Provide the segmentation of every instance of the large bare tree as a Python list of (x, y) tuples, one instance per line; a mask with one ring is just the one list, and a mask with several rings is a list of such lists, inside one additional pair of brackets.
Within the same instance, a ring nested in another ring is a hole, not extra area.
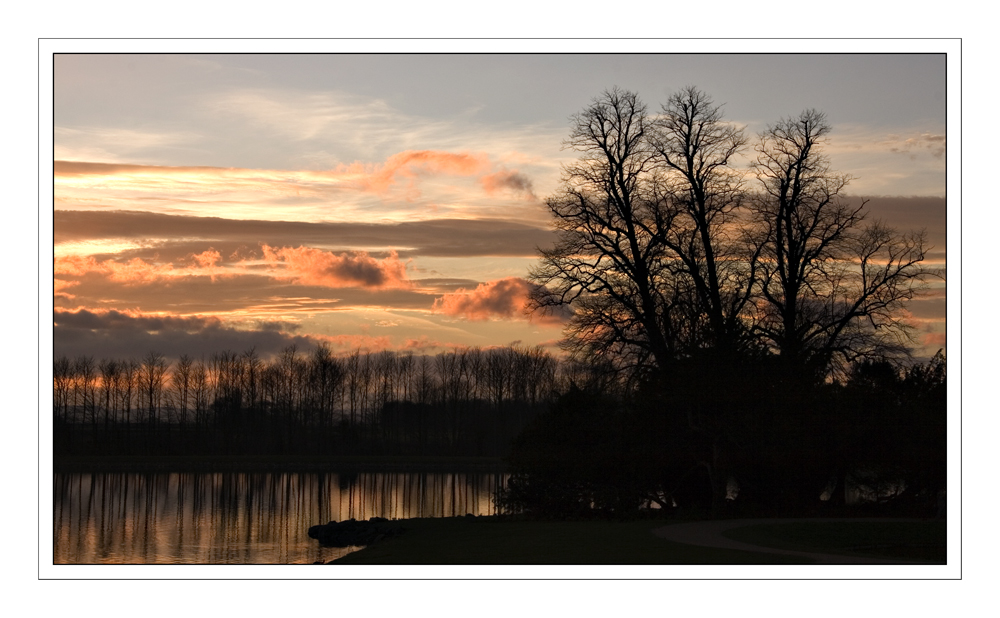
[(753, 207), (763, 252), (758, 303), (760, 313), (756, 328), (759, 335), (779, 353), (788, 369), (818, 378), (841, 365), (867, 356), (880, 358), (906, 353), (909, 347), (908, 328), (901, 311), (931, 273), (921, 263), (925, 255), (923, 233), (899, 234), (878, 221), (867, 221), (866, 202), (852, 204), (842, 196), (851, 177), (833, 173), (822, 148), (831, 129), (823, 113), (808, 109), (797, 117), (783, 119), (761, 133), (754, 167), (762, 189)]
[(734, 160), (744, 148), (746, 140), (743, 129), (725, 121), (721, 106), (715, 104), (709, 96), (695, 87), (688, 87), (671, 96), (655, 120), (649, 138), (657, 155), (657, 162), (664, 168), (663, 187), (677, 214), (670, 219), (673, 224), (666, 232), (664, 242), (676, 257), (679, 274), (689, 279), (696, 296), (696, 310), (707, 324), (702, 338), (704, 345), (735, 352), (746, 334), (741, 317), (751, 297), (757, 258), (753, 245), (749, 244), (739, 214), (746, 195), (741, 172), (734, 167)]
[(562, 189), (546, 201), (559, 236), (555, 247), (541, 251), (541, 262), (530, 275), (540, 286), (532, 296), (534, 307), (544, 310), (553, 306), (573, 303), (576, 315), (570, 321), (568, 343), (574, 352), (590, 356), (617, 357), (635, 365), (652, 364), (663, 368), (676, 353), (677, 339), (672, 311), (678, 306), (671, 261), (672, 253), (665, 240), (677, 214), (658, 181), (656, 153), (649, 140), (650, 122), (646, 108), (635, 93), (614, 88), (605, 92), (581, 113), (572, 117), (571, 134), (565, 145), (580, 153), (580, 159), (564, 168)]

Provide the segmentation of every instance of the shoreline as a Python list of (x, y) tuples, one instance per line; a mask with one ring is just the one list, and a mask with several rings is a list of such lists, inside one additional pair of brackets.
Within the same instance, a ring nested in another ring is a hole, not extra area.
[(502, 459), (490, 457), (399, 456), (395, 457), (375, 456), (185, 456), (57, 456), (53, 458), (53, 472), (60, 474), (116, 472), (149, 473), (279, 472), (342, 473), (384, 472), (506, 473), (506, 464)]

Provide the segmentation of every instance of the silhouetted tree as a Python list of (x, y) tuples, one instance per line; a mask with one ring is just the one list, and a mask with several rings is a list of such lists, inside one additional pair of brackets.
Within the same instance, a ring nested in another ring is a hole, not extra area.
[(754, 168), (764, 190), (752, 204), (765, 259), (761, 261), (760, 310), (756, 331), (777, 350), (790, 370), (822, 379), (832, 364), (843, 366), (859, 358), (880, 358), (907, 353), (908, 328), (899, 309), (912, 299), (930, 272), (921, 264), (925, 254), (923, 233), (901, 235), (877, 221), (866, 224), (865, 202), (853, 207), (841, 197), (850, 177), (832, 172), (821, 149), (830, 129), (823, 113), (808, 109), (797, 117), (782, 120), (761, 133)]
[(554, 248), (541, 250), (541, 264), (532, 270), (531, 279), (540, 285), (532, 296), (534, 308), (543, 310), (552, 306), (574, 303), (575, 313), (568, 326), (567, 346), (578, 356), (605, 356), (634, 367), (653, 365), (664, 368), (677, 352), (678, 329), (675, 313), (679, 292), (666, 239), (678, 214), (657, 182), (655, 152), (648, 139), (649, 125), (646, 108), (635, 93), (614, 89), (604, 92), (585, 111), (572, 117), (571, 131), (566, 145), (581, 153), (580, 160), (565, 166), (561, 191), (546, 201), (559, 237)]
[(143, 359), (140, 369), (140, 384), (148, 422), (155, 425), (159, 420), (159, 414), (161, 409), (164, 383), (168, 367), (164, 357), (161, 353), (152, 350)]
[(72, 388), (73, 376), (72, 362), (66, 356), (62, 356), (54, 361), (53, 377), (54, 381), (54, 416), (57, 421), (68, 422)]
[(178, 422), (183, 425), (187, 423), (190, 398), (192, 387), (192, 372), (193, 362), (189, 356), (185, 355), (181, 355), (170, 378), (172, 406), (176, 413)]
[(746, 142), (743, 130), (725, 121), (721, 109), (708, 95), (694, 87), (687, 87), (669, 98), (652, 124), (649, 139), (658, 156), (656, 160), (664, 169), (662, 183), (668, 206), (677, 212), (668, 219), (673, 224), (660, 230), (665, 236), (664, 241), (679, 264), (678, 275), (689, 279), (695, 293), (696, 305), (692, 308), (697, 315), (703, 315), (706, 326), (701, 339), (707, 346), (729, 351), (736, 350), (746, 333), (742, 317), (752, 294), (757, 257), (755, 247), (748, 242), (738, 215), (746, 196), (741, 173), (732, 167), (732, 161), (742, 150)]

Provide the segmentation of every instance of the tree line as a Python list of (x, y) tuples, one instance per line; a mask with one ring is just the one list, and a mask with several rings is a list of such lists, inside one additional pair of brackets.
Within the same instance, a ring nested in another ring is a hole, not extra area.
[(222, 351), (200, 360), (185, 355), (171, 363), (161, 354), (152, 351), (140, 359), (57, 358), (54, 362), (54, 410), (56, 454), (152, 454), (156, 453), (193, 454), (292, 454), (315, 453), (358, 454), (430, 454), (505, 455), (511, 438), (527, 420), (552, 399), (560, 381), (588, 380), (586, 368), (559, 362), (540, 347), (464, 348), (432, 356), (390, 351), (336, 355), (322, 343), (306, 354), (293, 347), (266, 361), (253, 348), (242, 352)]
[[(606, 91), (572, 119), (566, 146), (580, 155), (565, 167), (560, 190), (546, 201), (558, 238), (530, 274), (537, 287), (530, 300), (534, 311), (572, 308), (564, 346), (573, 359), (608, 366), (630, 386), (623, 397), (598, 390), (569, 392), (522, 436), (513, 454), (514, 482), (502, 500), (520, 510), (635, 509), (640, 503), (691, 503), (694, 495), (717, 511), (735, 502), (793, 510), (814, 506), (831, 478), (860, 477), (876, 469), (899, 477), (902, 464), (889, 458), (876, 465), (853, 457), (855, 443), (873, 444), (871, 438), (844, 428), (866, 426), (880, 436), (877, 448), (911, 464), (922, 457), (940, 468), (911, 481), (910, 492), (931, 495), (944, 486), (944, 359), (936, 358), (932, 368), (908, 368), (913, 332), (904, 310), (931, 278), (944, 275), (923, 265), (927, 249), (923, 231), (899, 232), (868, 215), (868, 202), (845, 198), (850, 176), (834, 172), (823, 150), (832, 128), (823, 113), (810, 109), (771, 124), (753, 139), (724, 117), (722, 107), (694, 86), (672, 94), (656, 113), (651, 113), (636, 93), (616, 88)], [(859, 385), (875, 367), (885, 389), (908, 395), (889, 401)], [(907, 425), (904, 401), (931, 416)], [(904, 455), (893, 449), (901, 443), (916, 449)], [(908, 440), (911, 430), (927, 439)], [(926, 426), (941, 432), (927, 438)]]

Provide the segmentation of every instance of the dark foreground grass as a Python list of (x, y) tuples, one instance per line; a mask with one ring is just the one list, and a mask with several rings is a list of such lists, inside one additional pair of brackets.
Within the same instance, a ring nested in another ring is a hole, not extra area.
[(947, 561), (946, 547), (947, 533), (945, 521), (894, 522), (811, 522), (776, 524), (762, 524), (732, 529), (721, 533), (727, 538), (756, 545), (790, 550), (848, 555), (859, 555), (943, 564)]
[(783, 555), (706, 548), (674, 543), (655, 536), (651, 530), (671, 523), (666, 521), (647, 520), (630, 522), (580, 521), (553, 522), (508, 520), (490, 517), (468, 518), (409, 519), (398, 522), (405, 532), (401, 535), (342, 557), (331, 564), (404, 564), (452, 565), (473, 564), (491, 565), (512, 564), (568, 565), (717, 564), (805, 564), (808, 560)]

